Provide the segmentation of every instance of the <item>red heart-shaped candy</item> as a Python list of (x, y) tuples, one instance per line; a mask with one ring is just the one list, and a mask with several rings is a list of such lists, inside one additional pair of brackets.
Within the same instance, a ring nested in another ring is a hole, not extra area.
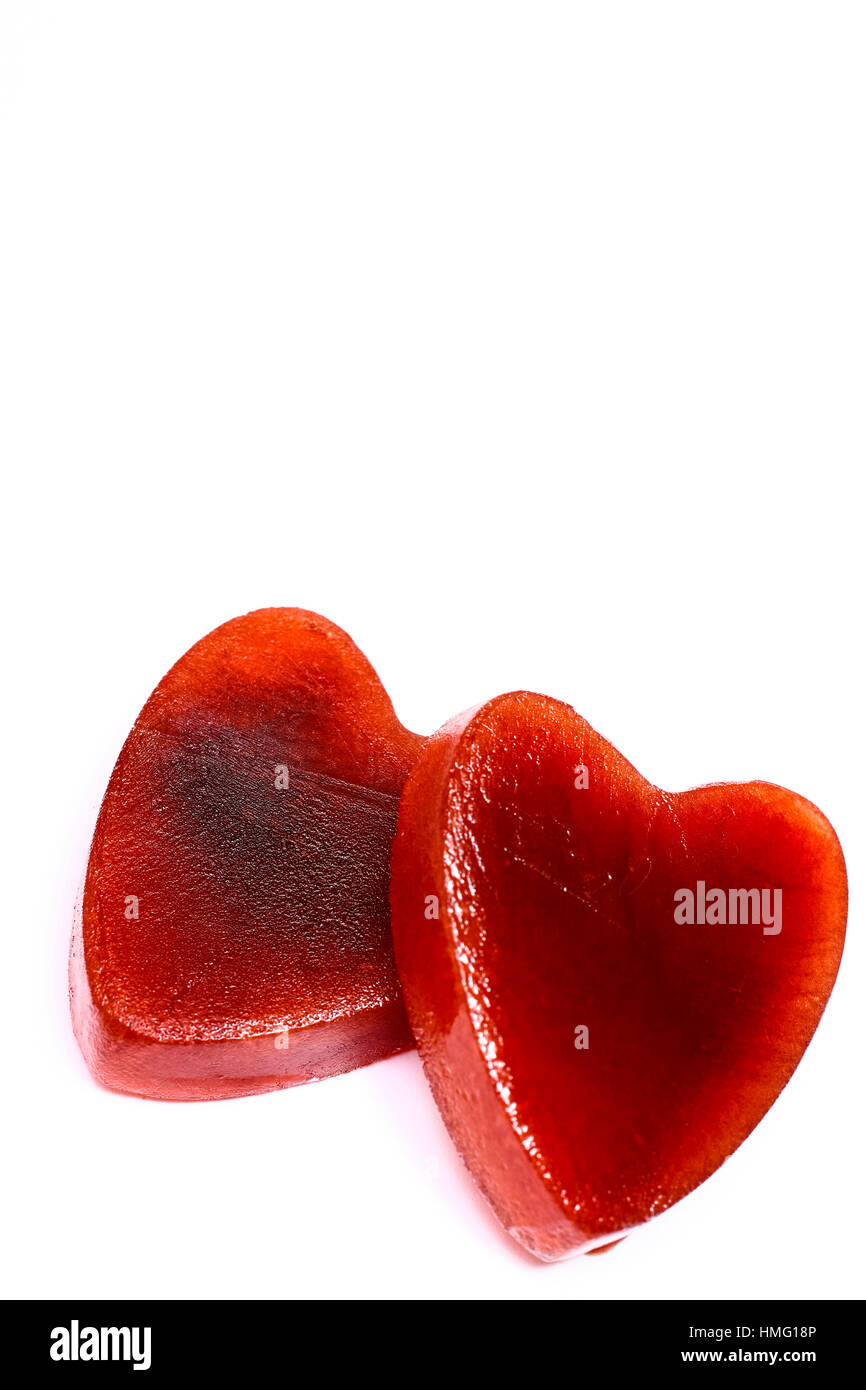
[(149, 699), (122, 749), (99, 814), (73, 941), (71, 977), (74, 1029), (92, 1071), (107, 1087), (161, 1099), (207, 1099), (251, 1093), (333, 1075), (412, 1046), (391, 949), (388, 897), (389, 863), (400, 792), (424, 740), (401, 727), (376, 673), (344, 632), (316, 614), (294, 609), (264, 609), (228, 622), (197, 643), (169, 672)]
[(538, 695), (516, 692), (499, 698), (447, 724), (427, 745), (404, 790), (393, 857), (392, 916), (397, 961), (409, 1015), (431, 1087), (453, 1139), (502, 1223), (520, 1244), (546, 1261), (607, 1245), (695, 1189), (743, 1141), (785, 1086), (811, 1038), (834, 982), (843, 945), (847, 898), (845, 863), (832, 827), (812, 803), (769, 783), (714, 785), (674, 795), (655, 788), (568, 706)]

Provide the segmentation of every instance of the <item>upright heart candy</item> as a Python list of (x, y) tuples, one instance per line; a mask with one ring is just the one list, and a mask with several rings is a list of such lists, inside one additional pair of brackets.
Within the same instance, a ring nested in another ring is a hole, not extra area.
[(393, 857), (392, 916), (397, 961), (410, 1018), (430, 1085), (455, 1143), (502, 1223), (516, 1240), (544, 1261), (602, 1248), (695, 1189), (743, 1141), (786, 1085), (813, 1033), (836, 977), (844, 938), (847, 892), (843, 855), (830, 824), (814, 806), (796, 794), (765, 783), (709, 786), (673, 796), (654, 787), (568, 706), (536, 694), (507, 694), (451, 722), (429, 742), (404, 791)]
[(374, 671), (345, 633), (321, 617), (298, 609), (265, 609), (228, 622), (200, 641), (175, 665), (150, 697), (122, 749), (99, 815), (73, 940), (70, 973), (74, 1030), (96, 1078), (117, 1090), (166, 1099), (206, 1099), (247, 1094), (338, 1074), (412, 1045), (391, 946), (388, 899), (389, 860), (401, 789), (424, 741), (401, 726)]

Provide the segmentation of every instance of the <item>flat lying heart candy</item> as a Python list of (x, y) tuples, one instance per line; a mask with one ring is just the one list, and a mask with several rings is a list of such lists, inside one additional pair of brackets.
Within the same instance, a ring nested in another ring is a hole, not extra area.
[(388, 906), (389, 861), (401, 789), (424, 741), (401, 726), (373, 669), (344, 632), (315, 614), (295, 609), (265, 609), (228, 622), (197, 643), (170, 671), (149, 699), (122, 749), (100, 811), (73, 941), (70, 976), (75, 1033), (94, 1075), (110, 1088), (155, 1098), (206, 1099), (253, 1093), (341, 1073), (412, 1045), (393, 959)]
[(473, 1175), (509, 1233), (536, 1256), (547, 1261), (608, 1245), (696, 1188), (743, 1141), (785, 1086), (813, 1034), (835, 979), (843, 944), (847, 899), (845, 864), (832, 827), (813, 804), (769, 783), (713, 785), (673, 796), (654, 787), (567, 705), (534, 694), (516, 693), (501, 697), (447, 724), (427, 745), (404, 790), (392, 864), (392, 919), (397, 960), (411, 1022), (429, 1081), (448, 1128)]

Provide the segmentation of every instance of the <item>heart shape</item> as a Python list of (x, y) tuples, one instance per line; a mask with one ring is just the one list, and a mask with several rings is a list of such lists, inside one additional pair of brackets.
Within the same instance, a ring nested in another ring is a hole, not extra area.
[(344, 632), (320, 616), (297, 609), (265, 609), (230, 621), (199, 641), (167, 674), (145, 705), (118, 758), (97, 822), (73, 939), (70, 970), (73, 1022), (83, 1053), (97, 1078), (112, 1089), (164, 1099), (210, 1099), (272, 1089), (343, 1072), (412, 1045), (393, 957), (388, 906), (389, 861), (401, 789), (424, 741), (401, 726), (374, 670)]
[(544, 1261), (602, 1248), (680, 1199), (712, 1173), (748, 1135), (788, 1081), (813, 1033), (835, 980), (844, 938), (847, 892), (844, 860), (832, 826), (814, 806), (796, 794), (762, 782), (708, 786), (676, 795), (655, 788), (566, 704), (523, 691), (502, 696), (450, 722), (427, 745), (404, 790), (392, 863), (392, 918), (397, 962), (410, 1020), (430, 1084), (452, 1138), (501, 1222), (515, 1239)]

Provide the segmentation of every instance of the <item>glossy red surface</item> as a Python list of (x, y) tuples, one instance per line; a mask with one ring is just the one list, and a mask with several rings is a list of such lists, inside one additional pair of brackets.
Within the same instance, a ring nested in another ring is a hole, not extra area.
[(199, 641), (169, 672), (149, 699), (122, 749), (99, 814), (73, 939), (71, 985), (74, 1030), (93, 1073), (108, 1087), (141, 1095), (172, 1099), (205, 1099), (253, 1093), (341, 1073), (412, 1045), (393, 959), (388, 908), (389, 861), (400, 792), (424, 741), (401, 727), (376, 673), (344, 632), (316, 614), (294, 609), (264, 609), (230, 621)]
[[(717, 785), (673, 795), (653, 787), (571, 708), (542, 696), (516, 692), (453, 720), (429, 742), (404, 791), (393, 857), (392, 918), (397, 960), (411, 1022), (431, 1087), (453, 1139), (506, 1230), (533, 1254), (546, 1261), (607, 1245), (693, 1190), (743, 1141), (788, 1081), (817, 1025), (838, 970), (848, 898), (844, 860), (832, 826), (812, 804), (793, 793), (766, 783)], [(765, 933), (764, 922), (690, 925), (675, 921), (675, 892), (713, 889), (781, 889), (781, 931)]]

